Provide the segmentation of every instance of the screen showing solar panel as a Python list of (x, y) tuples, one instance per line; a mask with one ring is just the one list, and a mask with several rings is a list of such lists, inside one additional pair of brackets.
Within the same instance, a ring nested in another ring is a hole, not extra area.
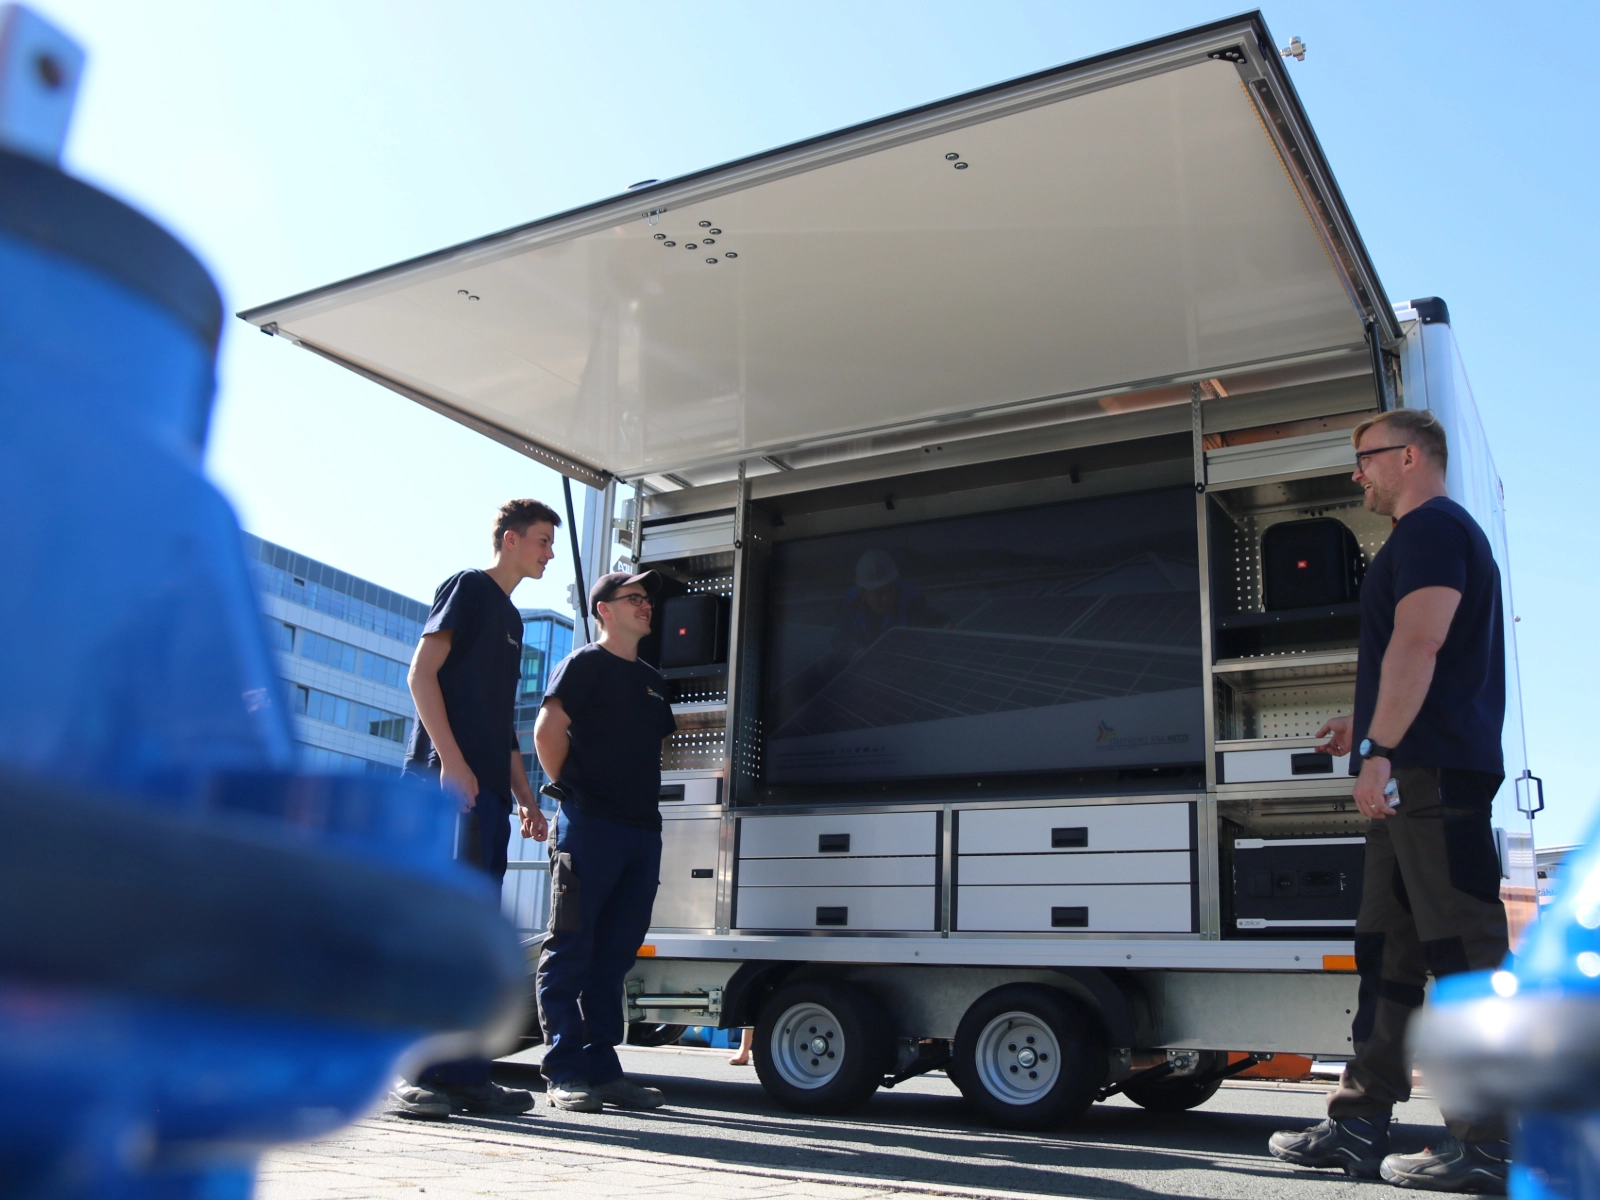
[(1088, 770), (1198, 763), (1203, 757), (1201, 626), (1193, 491), (1172, 489), (782, 542), (774, 549), (770, 593), (764, 779), (777, 785)]

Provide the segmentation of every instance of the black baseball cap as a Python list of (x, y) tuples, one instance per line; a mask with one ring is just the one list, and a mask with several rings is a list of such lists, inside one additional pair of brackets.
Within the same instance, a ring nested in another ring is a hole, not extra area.
[(589, 606), (591, 615), (598, 616), (597, 605), (601, 602), (609, 601), (624, 587), (631, 584), (641, 584), (653, 599), (658, 589), (660, 576), (652, 570), (636, 574), (619, 571), (608, 573), (598, 578), (591, 587), (589, 594)]

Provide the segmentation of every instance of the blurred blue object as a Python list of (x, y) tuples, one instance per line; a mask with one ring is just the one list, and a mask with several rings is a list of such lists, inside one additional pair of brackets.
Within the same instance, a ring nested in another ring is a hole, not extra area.
[(1510, 1193), (1521, 1200), (1574, 1200), (1600, 1197), (1600, 828), (1596, 826), (1563, 872), (1556, 897), (1526, 934), (1521, 950), (1498, 971), (1453, 976), (1438, 982), (1412, 1033), (1417, 1060), (1434, 1090), (1466, 1115), (1498, 1111), (1516, 1114)]
[(325, 1132), (369, 1109), (401, 1068), (501, 1048), (520, 1028), (527, 967), (489, 881), (451, 862), (454, 813), (438, 789), (402, 780), (293, 774), (290, 728), (232, 511), (200, 472), (223, 306), (206, 269), (168, 233), (116, 200), (62, 173), (44, 156), (9, 152), (0, 111), (0, 476), (0, 613), (8, 629), (7, 686), (0, 694), (0, 1132), (0, 1194), (9, 1197), (248, 1197), (262, 1147)]
[(703, 1046), (716, 1049), (738, 1049), (740, 1029), (720, 1029), (703, 1026), (694, 1026), (686, 1030), (677, 1043), (683, 1045)]

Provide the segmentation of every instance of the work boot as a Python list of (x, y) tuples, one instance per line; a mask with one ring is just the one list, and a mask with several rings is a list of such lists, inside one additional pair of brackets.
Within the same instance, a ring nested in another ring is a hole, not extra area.
[(436, 1091), (447, 1099), (453, 1111), (497, 1115), (517, 1115), (529, 1111), (534, 1105), (533, 1095), (529, 1091), (507, 1088), (488, 1082), (476, 1082), (439, 1087)]
[(443, 1121), (449, 1118), (451, 1111), (451, 1102), (445, 1095), (432, 1089), (400, 1080), (390, 1091), (386, 1110), (415, 1119)]
[(602, 1094), (585, 1080), (569, 1080), (562, 1082), (549, 1082), (546, 1089), (547, 1101), (551, 1107), (568, 1111), (585, 1112), (600, 1112), (603, 1106)]
[(1448, 1192), (1502, 1195), (1506, 1193), (1510, 1151), (1509, 1143), (1504, 1141), (1464, 1143), (1452, 1137), (1436, 1147), (1414, 1154), (1389, 1154), (1381, 1164), (1381, 1178), (1395, 1186)]
[(1377, 1179), (1389, 1147), (1388, 1119), (1374, 1120), (1351, 1118), (1340, 1120), (1330, 1118), (1302, 1131), (1280, 1131), (1269, 1138), (1269, 1152), (1275, 1157), (1295, 1165), (1316, 1168), (1339, 1168), (1355, 1178)]
[(614, 1080), (596, 1086), (594, 1090), (604, 1102), (623, 1109), (645, 1110), (658, 1108), (666, 1104), (662, 1090), (639, 1085), (621, 1076)]

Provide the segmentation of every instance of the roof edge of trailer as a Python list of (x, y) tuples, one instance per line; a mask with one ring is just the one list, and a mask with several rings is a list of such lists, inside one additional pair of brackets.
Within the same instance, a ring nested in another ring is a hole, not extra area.
[[(871, 136), (918, 124), (935, 115), (969, 108), (986, 100), (1087, 76), (1113, 63), (1154, 71), (1168, 67), (1172, 56), (1184, 50), (1254, 66), (1260, 77), (1250, 97), (1263, 111), (1263, 122), (1327, 247), (1333, 264), (1351, 290), (1353, 303), (1387, 346), (1397, 345), (1401, 330), (1259, 9), (1240, 14), (902, 110), (615, 195), (237, 312), (239, 318), (275, 334), (275, 318), (295, 309), (476, 253), (487, 252), (564, 230), (572, 237), (618, 218), (635, 219), (750, 184), (749, 174), (831, 147), (869, 153), (860, 143)], [(1248, 42), (1232, 47), (1225, 45), (1232, 36)], [(809, 162), (795, 169), (809, 169), (822, 164)]]

